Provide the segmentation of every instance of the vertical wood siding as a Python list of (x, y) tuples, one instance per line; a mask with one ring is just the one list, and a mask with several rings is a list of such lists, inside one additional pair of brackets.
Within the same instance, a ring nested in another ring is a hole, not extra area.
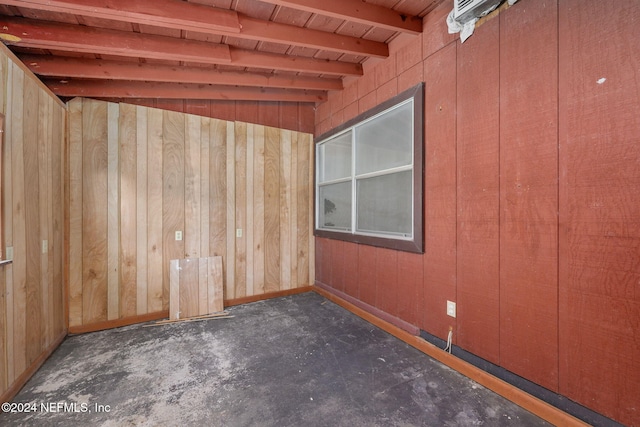
[(64, 211), (64, 179), (65, 121), (66, 111), (64, 105), (40, 84), (30, 72), (24, 70), (19, 62), (3, 46), (0, 50), (0, 111), (4, 116), (4, 134), (2, 138), (2, 217), (3, 239), (0, 250), (5, 258), (8, 247), (13, 249), (13, 263), (0, 267), (0, 396), (21, 382), (28, 370), (34, 369), (39, 361), (66, 332), (63, 297)]
[[(321, 134), (384, 100), (385, 88), (396, 80), (399, 88), (425, 81), (425, 254), (411, 254), (322, 238), (316, 239), (316, 280), (445, 340), (451, 326), (455, 345), (626, 425), (640, 425), (640, 291), (640, 143), (640, 99), (637, 92), (640, 79), (640, 9), (634, 0), (604, 3), (593, 0), (521, 0), (477, 28), (473, 36), (462, 44), (447, 32), (445, 19), (451, 5), (444, 3), (425, 17), (423, 35), (401, 47), (389, 58), (366, 70), (363, 76), (316, 108), (316, 134)], [(457, 318), (446, 316), (445, 299), (457, 301)]]
[[(70, 163), (70, 265), (75, 266), (70, 273), (70, 326), (84, 326), (99, 322), (154, 313), (169, 309), (169, 260), (222, 255), (226, 300), (310, 285), (313, 274), (312, 235), (308, 218), (312, 192), (311, 165), (313, 145), (312, 135), (242, 122), (231, 122), (172, 111), (83, 99), (69, 101)], [(182, 240), (175, 240), (176, 231), (182, 231)]]

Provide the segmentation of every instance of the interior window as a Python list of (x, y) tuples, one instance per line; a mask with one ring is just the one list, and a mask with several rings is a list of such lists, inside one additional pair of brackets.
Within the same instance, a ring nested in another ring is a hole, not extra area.
[(318, 138), (316, 146), (316, 235), (415, 252), (423, 252), (422, 218), (423, 142), (423, 86), (419, 85), (407, 91)]

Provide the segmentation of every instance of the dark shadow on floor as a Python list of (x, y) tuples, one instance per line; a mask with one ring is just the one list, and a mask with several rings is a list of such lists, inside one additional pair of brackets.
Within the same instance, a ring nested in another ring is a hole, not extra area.
[(35, 405), (36, 412), (0, 414), (0, 425), (51, 426), (307, 426), (540, 426), (549, 425), (525, 410), (443, 365), (315, 293), (298, 295), (228, 308), (234, 318), (150, 327), (134, 326), (71, 337), (66, 340), (13, 401)]

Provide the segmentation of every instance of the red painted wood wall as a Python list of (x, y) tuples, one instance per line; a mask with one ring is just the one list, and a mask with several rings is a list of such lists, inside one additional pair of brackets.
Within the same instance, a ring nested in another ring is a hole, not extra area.
[[(425, 81), (425, 254), (418, 255), (321, 238), (316, 239), (316, 281), (444, 339), (452, 326), (455, 345), (626, 425), (640, 425), (640, 25), (640, 4), (635, 0), (604, 2), (593, 0), (522, 0), (485, 23), (463, 44), (447, 33), (445, 18), (452, 5), (448, 1), (425, 18), (424, 34), (393, 52), (390, 58), (367, 70), (365, 75), (317, 107), (315, 135), (322, 134), (415, 84)], [(457, 302), (457, 319), (446, 316), (446, 299)]]

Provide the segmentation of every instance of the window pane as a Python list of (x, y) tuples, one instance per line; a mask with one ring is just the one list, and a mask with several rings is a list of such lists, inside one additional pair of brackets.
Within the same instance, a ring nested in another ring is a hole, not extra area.
[(324, 182), (336, 179), (351, 177), (352, 159), (352, 132), (349, 131), (326, 142), (320, 145), (318, 150), (319, 170), (319, 182)]
[(328, 185), (319, 187), (318, 210), (319, 208), (319, 228), (346, 229), (351, 229), (351, 209), (352, 205), (351, 198), (351, 181), (341, 183)]
[(356, 175), (412, 164), (413, 140), (413, 114), (412, 103), (407, 103), (356, 128)]
[(412, 171), (405, 171), (396, 173), (357, 180), (357, 231), (400, 234), (410, 237), (412, 230), (412, 198), (413, 194), (412, 183)]

